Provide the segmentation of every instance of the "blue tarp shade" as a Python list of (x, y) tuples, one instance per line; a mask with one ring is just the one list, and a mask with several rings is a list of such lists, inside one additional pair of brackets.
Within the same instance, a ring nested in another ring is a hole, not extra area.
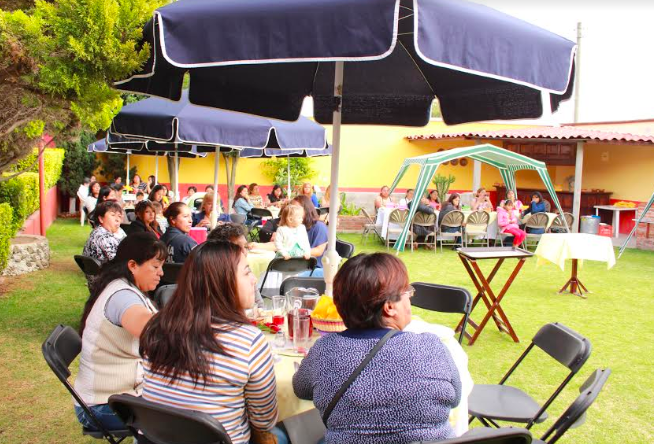
[(480, 120), (534, 118), (542, 116), (541, 90), (548, 93), (552, 108), (556, 110), (560, 101), (569, 98), (572, 91), (574, 43), (555, 34), (482, 5), (459, 0), (288, 0), (281, 2), (270, 0), (179, 0), (158, 9), (144, 30), (143, 41), (149, 43), (152, 52), (142, 71), (115, 85), (119, 89), (181, 100), (184, 72), (190, 72), (190, 99), (191, 103), (293, 121), (298, 118), (304, 97), (311, 95), (314, 100), (314, 116), (319, 123), (332, 123), (334, 62), (345, 61), (343, 123), (423, 126), (428, 123), (432, 101), (438, 97), (445, 122), (449, 124)]

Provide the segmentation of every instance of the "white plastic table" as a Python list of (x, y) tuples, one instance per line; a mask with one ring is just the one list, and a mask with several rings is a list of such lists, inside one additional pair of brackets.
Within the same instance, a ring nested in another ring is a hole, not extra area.
[(596, 216), (599, 216), (599, 210), (608, 210), (613, 212), (613, 238), (619, 238), (620, 213), (623, 211), (636, 211), (636, 208), (620, 207), (612, 205), (594, 205)]

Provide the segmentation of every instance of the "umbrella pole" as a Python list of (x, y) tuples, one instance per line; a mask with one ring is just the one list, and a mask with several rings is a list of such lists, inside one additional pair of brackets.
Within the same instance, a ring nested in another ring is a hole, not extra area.
[(179, 193), (179, 154), (177, 144), (175, 144), (175, 191), (174, 189), (175, 195), (172, 201), (178, 201)]
[(127, 160), (126, 179), (126, 186), (129, 186), (130, 184), (130, 175), (129, 177), (130, 171), (130, 154), (128, 151), (127, 156)]
[(213, 204), (212, 211), (210, 216), (211, 226), (212, 229), (216, 227), (218, 215), (220, 210), (217, 203), (218, 197), (218, 187), (219, 163), (220, 157), (219, 152), (219, 148), (217, 145), (215, 148), (215, 158), (214, 181), (214, 185)]
[(158, 160), (159, 156), (158, 153), (155, 157), (155, 186), (158, 182), (158, 167), (159, 162)]
[(333, 111), (332, 142), (332, 151), (330, 184), (331, 188), (328, 234), (328, 246), (322, 260), (327, 295), (332, 296), (333, 281), (341, 259), (336, 250), (336, 235), (338, 216), (338, 205), (339, 201), (338, 182), (339, 165), (341, 133), (342, 99), (344, 62), (340, 61), (335, 63), (334, 95), (339, 101), (337, 108)]
[(287, 159), (287, 180), (288, 184), (287, 189), (287, 196), (290, 200), (291, 196), (291, 186), (290, 167), (290, 156), (288, 156)]

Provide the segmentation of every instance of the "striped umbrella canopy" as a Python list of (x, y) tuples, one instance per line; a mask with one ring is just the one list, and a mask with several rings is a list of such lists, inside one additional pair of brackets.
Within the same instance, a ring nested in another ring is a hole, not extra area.
[[(507, 188), (516, 192), (515, 172), (521, 170), (536, 170), (538, 173), (560, 214), (564, 214), (560, 204), (545, 163), (511, 151), (489, 144), (484, 144), (470, 147), (463, 147), (421, 156), (405, 159), (396, 178), (392, 184), (390, 192), (392, 193), (410, 166), (415, 165), (420, 166), (420, 171), (414, 194), (416, 196), (423, 196), (432, 178), (441, 164), (459, 158), (467, 157), (498, 168), (500, 173)], [(411, 224), (406, 224), (396, 242), (394, 248), (398, 251), (403, 251)], [(407, 220), (412, 220), (418, 206), (412, 204)]]

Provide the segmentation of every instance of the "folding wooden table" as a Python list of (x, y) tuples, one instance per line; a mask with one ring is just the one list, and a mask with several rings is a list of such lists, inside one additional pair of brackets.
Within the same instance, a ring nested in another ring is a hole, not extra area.
[[(514, 249), (510, 247), (484, 247), (479, 248), (458, 248), (459, 257), (467, 271), (478, 292), (473, 301), (472, 310), (476, 307), (477, 303), (481, 300), (487, 308), (487, 313), (478, 325), (470, 318), (468, 322), (474, 332), (471, 336), (465, 331), (466, 336), (469, 340), (468, 345), (473, 345), (489, 321), (492, 317), (498, 329), (510, 335), (514, 342), (520, 342), (505, 313), (500, 304), (527, 258), (534, 256), (531, 252), (521, 249)], [(490, 284), (506, 259), (518, 259), (515, 267), (500, 291), (496, 296)], [(494, 266), (487, 278), (483, 273), (478, 264), (479, 260), (497, 260)], [(457, 332), (462, 328), (463, 320), (457, 326)]]

